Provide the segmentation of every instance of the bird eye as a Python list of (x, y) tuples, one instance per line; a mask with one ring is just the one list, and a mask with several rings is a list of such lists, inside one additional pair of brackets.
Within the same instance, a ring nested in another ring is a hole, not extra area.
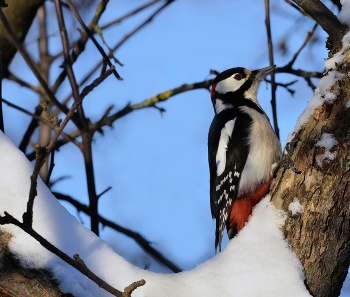
[(236, 80), (241, 80), (242, 79), (242, 75), (239, 73), (236, 74), (232, 77)]

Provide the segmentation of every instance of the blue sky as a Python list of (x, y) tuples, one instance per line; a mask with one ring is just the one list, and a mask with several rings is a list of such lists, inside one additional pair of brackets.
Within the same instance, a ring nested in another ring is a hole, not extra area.
[[(211, 218), (209, 200), (209, 173), (207, 161), (207, 132), (214, 114), (207, 90), (197, 90), (178, 95), (159, 105), (167, 110), (161, 115), (157, 109), (147, 109), (134, 112), (115, 122), (113, 129), (106, 127), (104, 136), (96, 135), (93, 149), (97, 188), (98, 193), (112, 185), (112, 190), (100, 198), (100, 211), (103, 216), (121, 225), (141, 233), (162, 253), (185, 271), (214, 256), (214, 223)], [(83, 101), (86, 113), (92, 121), (97, 121), (109, 105), (114, 104), (114, 112), (124, 107), (128, 102), (136, 103), (168, 89), (209, 78), (209, 69), (220, 71), (233, 67), (242, 66), (251, 69), (261, 68), (269, 65), (266, 38), (264, 1), (232, 1), (222, 0), (214, 1), (178, 0), (173, 3), (137, 34), (130, 39), (116, 52), (116, 56), (125, 66), (116, 68), (124, 80), (118, 82), (112, 75)], [(275, 0), (271, 3), (272, 33), (276, 45), (288, 34), (288, 52), (285, 56), (276, 52), (275, 61), (277, 67), (286, 65), (303, 42), (307, 32), (312, 29), (312, 22), (303, 18), (287, 4)], [(57, 184), (53, 190), (71, 195), (84, 203), (88, 203), (83, 159), (78, 149), (73, 144), (67, 144), (55, 156), (56, 165), (52, 178), (68, 175), (72, 177)], [(277, 95), (278, 113), (282, 146), (284, 146), (287, 135), (292, 131), (298, 116), (312, 97), (312, 93), (303, 80), (291, 87), (297, 91), (293, 97), (283, 89), (278, 89)], [(171, 272), (159, 265), (147, 255), (131, 240), (105, 227), (101, 235), (118, 253), (134, 264), (158, 272)], [(327, 52), (324, 47), (325, 34), (317, 28), (321, 41), (312, 48), (306, 48), (297, 60), (295, 68), (322, 71)], [(106, 30), (103, 35), (111, 47), (155, 10), (156, 6), (125, 22)], [(5, 81), (3, 94), (6, 98), (32, 111), (37, 101), (36, 94)], [(111, 1), (100, 23), (102, 25), (146, 2), (137, 0), (125, 1)], [(90, 43), (87, 50), (74, 66), (78, 80), (102, 58)], [(24, 116), (14, 122), (11, 117), (20, 114), (5, 107), (5, 123), (8, 135), (18, 144), (22, 136), (18, 132), (18, 124), (26, 125), (30, 119)], [(269, 85), (262, 82), (258, 96), (260, 103), (271, 119), (270, 94)], [(53, 37), (50, 45), (53, 53), (57, 52), (58, 37), (55, 18), (50, 18)], [(14, 72), (18, 67), (23, 67), (22, 78), (35, 82), (18, 56), (11, 66)], [(34, 24), (27, 41), (28, 47), (35, 56), (37, 28)], [(57, 95), (62, 99), (69, 93), (69, 84), (63, 84)], [(290, 75), (277, 75), (278, 82), (289, 82), (297, 78)], [(80, 214), (80, 219), (89, 227), (89, 219)], [(60, 69), (54, 69), (51, 77), (53, 81)], [(87, 23), (91, 18), (92, 11), (85, 14)], [(53, 11), (53, 4), (47, 2), (48, 11)], [(75, 216), (76, 210), (64, 204)], [(74, 30), (70, 30), (71, 36), (78, 36)]]

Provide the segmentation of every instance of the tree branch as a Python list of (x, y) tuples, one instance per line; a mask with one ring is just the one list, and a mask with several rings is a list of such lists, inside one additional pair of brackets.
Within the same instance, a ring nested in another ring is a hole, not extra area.
[[(36, 123), (39, 121), (48, 126), (53, 130), (55, 129), (55, 128), (50, 121), (45, 118), (44, 118), (40, 116), (36, 114), (38, 113), (32, 113), (28, 111), (23, 108), (12, 103), (5, 99), (3, 99), (3, 102), (9, 106), (22, 112), (30, 116), (34, 119)], [(80, 143), (78, 142), (73, 138), (69, 135), (63, 132), (61, 134), (68, 142), (72, 142), (79, 147), (80, 145)], [(40, 114), (41, 114), (43, 110), (42, 104), (39, 106), (41, 107), (39, 115)], [(20, 144), (20, 148), (21, 150), (21, 146)]]
[[(82, 32), (81, 37), (72, 50), (70, 60), (72, 64), (76, 61), (85, 48), (85, 46), (88, 40), (88, 35), (84, 32)], [(100, 19), (102, 15), (105, 10), (109, 0), (100, 0), (102, 1), (98, 4), (93, 18), (89, 25), (89, 29), (94, 28)], [(51, 88), (53, 92), (55, 92), (63, 82), (65, 79), (67, 74), (65, 68), (60, 74)]]
[[(70, 58), (69, 51), (69, 41), (67, 31), (65, 26), (63, 14), (62, 10), (61, 1), (59, 0), (54, 0), (55, 4), (56, 12), (57, 17), (59, 26), (63, 49), (64, 57), (64, 64), (63, 64), (67, 74), (72, 90), (74, 100), (77, 101), (79, 100), (79, 89), (75, 77), (72, 67), (72, 62)], [(78, 128), (82, 128), (86, 119), (81, 105), (78, 106), (79, 119), (80, 119)]]
[[(119, 42), (112, 48), (112, 52), (107, 56), (111, 57), (113, 53), (114, 52), (118, 49), (131, 37), (153, 20), (153, 18), (169, 5), (175, 0), (167, 0), (166, 3), (159, 8), (149, 17), (132, 31), (128, 34)], [(81, 80), (80, 85), (82, 85), (100, 68), (103, 63), (103, 60), (97, 64), (96, 65), (93, 69), (91, 69), (89, 73)]]
[(65, 113), (67, 113), (69, 109), (65, 106), (61, 105), (52, 92), (45, 81), (42, 77), (36, 65), (32, 59), (22, 46), (12, 30), (1, 8), (0, 10), (0, 19), (2, 22), (7, 32), (11, 38), (15, 46), (22, 56), (36, 77), (48, 96), (51, 100), (59, 109)]
[(316, 21), (329, 36), (331, 39), (334, 47), (340, 46), (342, 37), (347, 26), (342, 25), (335, 15), (319, 0), (292, 0), (297, 4)]
[[(100, 278), (90, 270), (88, 268), (78, 255), (74, 255), (74, 259), (70, 258), (67, 254), (60, 250), (39, 234), (29, 226), (23, 222), (23, 223), (19, 222), (16, 218), (9, 214), (5, 211), (4, 216), (0, 216), (0, 225), (11, 224), (18, 226), (20, 228), (35, 239), (45, 248), (76, 269), (86, 276), (100, 287), (110, 293), (114, 296), (121, 297), (131, 296), (131, 293), (129, 287), (125, 288), (124, 292), (119, 291), (110, 285)], [(145, 284), (145, 280), (141, 280), (136, 283), (134, 289)]]
[[(128, 104), (121, 110), (114, 114), (110, 116), (105, 118), (102, 122), (99, 123), (100, 127), (107, 126), (112, 126), (113, 122), (122, 117), (136, 110), (140, 109), (149, 108), (160, 102), (168, 100), (169, 98), (181, 93), (192, 90), (201, 89), (205, 89), (209, 90), (213, 80), (204, 80), (206, 81), (190, 84), (184, 84), (181, 86), (171, 90), (168, 90), (141, 102), (136, 104)], [(61, 147), (67, 143), (66, 139), (62, 139), (56, 142), (56, 147), (57, 149)], [(78, 130), (70, 133), (70, 137), (75, 138), (81, 135), (80, 131)], [(32, 152), (26, 155), (29, 160), (35, 160), (35, 152)], [(94, 128), (97, 123), (92, 123), (94, 124), (90, 124), (90, 130), (94, 129)], [(89, 89), (89, 86), (85, 87)], [(83, 89), (82, 93), (85, 91)], [(94, 83), (90, 84), (93, 85)]]
[[(269, 60), (271, 66), (275, 65), (274, 62), (273, 47), (271, 30), (270, 19), (270, 7), (269, 0), (264, 0), (265, 6), (265, 13), (266, 17), (265, 22), (266, 27), (268, 44)], [(280, 138), (279, 131), (277, 116), (277, 111), (276, 92), (275, 73), (274, 69), (270, 74), (271, 78), (271, 101), (273, 119), (274, 127), (275, 132), (278, 138)]]
[[(86, 26), (81, 17), (79, 13), (70, 0), (66, 0), (69, 7), (72, 11), (75, 17), (83, 28), (84, 30), (87, 34), (103, 57), (105, 62), (111, 67), (114, 66), (111, 62), (109, 58), (103, 49), (99, 44), (93, 35), (93, 34), (90, 29)], [(119, 80), (123, 80), (122, 79), (114, 67), (113, 73), (115, 77)]]
[[(169, 268), (171, 270), (176, 273), (183, 271), (178, 267), (171, 261), (164, 256), (158, 251), (152, 247), (148, 241), (139, 233), (123, 227), (117, 224), (112, 222), (101, 216), (99, 216), (99, 220), (102, 225), (107, 226), (114, 230), (123, 234), (131, 238), (148, 254), (158, 262)], [(71, 204), (76, 208), (78, 212), (83, 212), (88, 215), (90, 215), (90, 210), (88, 206), (81, 203), (69, 196), (56, 192), (51, 192), (57, 199), (69, 202)]]
[(102, 25), (100, 29), (103, 30), (107, 28), (112, 26), (112, 25), (120, 23), (127, 18), (128, 18), (155, 4), (158, 2), (162, 1), (160, 0), (153, 0), (149, 2), (144, 4), (130, 12), (119, 18), (104, 25)]

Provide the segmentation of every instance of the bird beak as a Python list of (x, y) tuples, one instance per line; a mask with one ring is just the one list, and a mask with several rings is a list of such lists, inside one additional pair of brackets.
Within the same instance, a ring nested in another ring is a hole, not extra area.
[(259, 81), (263, 80), (266, 76), (268, 74), (275, 69), (276, 65), (271, 65), (273, 66), (270, 66), (260, 69), (252, 71), (252, 72), (255, 76), (255, 78)]

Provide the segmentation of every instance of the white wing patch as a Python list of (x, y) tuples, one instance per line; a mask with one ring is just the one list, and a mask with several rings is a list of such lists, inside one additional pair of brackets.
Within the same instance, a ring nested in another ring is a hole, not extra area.
[(219, 176), (224, 172), (226, 165), (226, 152), (228, 148), (229, 137), (230, 138), (231, 138), (234, 127), (236, 121), (236, 117), (232, 120), (228, 121), (222, 129), (221, 132), (218, 148), (216, 156), (217, 176)]

